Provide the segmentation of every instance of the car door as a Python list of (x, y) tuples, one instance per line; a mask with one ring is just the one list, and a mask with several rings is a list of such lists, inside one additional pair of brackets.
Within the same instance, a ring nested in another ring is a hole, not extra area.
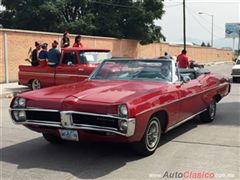
[(183, 83), (183, 81), (179, 87), (179, 102), (180, 106), (179, 110), (179, 121), (183, 120), (203, 110), (205, 107), (202, 97), (202, 85), (199, 81), (198, 79), (191, 79), (189, 82)]
[(61, 63), (56, 67), (56, 71), (55, 78), (56, 85), (71, 83), (79, 82), (82, 81), (88, 77), (89, 75), (87, 71), (85, 71), (85, 65), (81, 63), (80, 64), (79, 57), (76, 51), (71, 51), (73, 52), (63, 52), (61, 59), (62, 59)]

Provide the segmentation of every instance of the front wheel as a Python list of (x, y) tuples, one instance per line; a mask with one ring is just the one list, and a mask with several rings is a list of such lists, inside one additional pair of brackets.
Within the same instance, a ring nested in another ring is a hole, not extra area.
[(207, 110), (200, 114), (200, 118), (202, 122), (211, 122), (215, 119), (216, 113), (216, 102), (215, 98), (213, 98), (210, 104), (207, 109)]
[(39, 89), (41, 88), (41, 84), (40, 80), (36, 79), (35, 79), (31, 81), (30, 86), (30, 87), (32, 90)]
[(135, 143), (133, 146), (135, 151), (139, 154), (144, 156), (148, 156), (154, 153), (158, 146), (160, 139), (162, 131), (161, 129), (161, 125), (159, 119), (155, 116), (153, 117), (152, 117), (148, 124), (147, 129), (146, 127), (145, 133), (143, 137), (140, 142)]

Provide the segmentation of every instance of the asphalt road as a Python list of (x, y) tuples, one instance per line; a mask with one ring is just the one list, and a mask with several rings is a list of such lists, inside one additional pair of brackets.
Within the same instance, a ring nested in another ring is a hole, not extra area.
[[(1, 139), (0, 143), (1, 163), (1, 179), (33, 180), (42, 179), (46, 180), (53, 179), (63, 180), (84, 179), (153, 179), (168, 179), (166, 172), (170, 178), (170, 173), (174, 173), (175, 178), (185, 172), (191, 173), (213, 173), (216, 179), (240, 179), (240, 84), (232, 84), (232, 92), (218, 104), (216, 120), (212, 123), (208, 124), (200, 124), (198, 118), (193, 119), (166, 134), (162, 137), (161, 144), (153, 156), (144, 158), (134, 155), (127, 145), (123, 144), (107, 143), (82, 143), (78, 144), (72, 143), (67, 143), (63, 145), (52, 145), (48, 143), (42, 138), (40, 134), (33, 132), (21, 126), (14, 125), (11, 120), (7, 110), (11, 99), (1, 98)], [(213, 71), (229, 76), (232, 64), (222, 64), (209, 67), (207, 67)], [(193, 177), (188, 179), (194, 179)]]

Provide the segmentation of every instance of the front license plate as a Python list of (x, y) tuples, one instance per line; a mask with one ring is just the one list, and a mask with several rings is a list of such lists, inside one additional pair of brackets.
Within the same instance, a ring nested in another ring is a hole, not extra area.
[(74, 130), (67, 130), (59, 129), (60, 137), (65, 140), (78, 141), (79, 141), (78, 132)]

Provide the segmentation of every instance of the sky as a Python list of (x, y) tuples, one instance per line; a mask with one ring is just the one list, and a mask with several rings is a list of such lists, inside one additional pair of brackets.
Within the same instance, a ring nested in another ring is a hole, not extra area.
[[(224, 45), (225, 31), (225, 23), (240, 23), (240, 0), (186, 0), (186, 31), (187, 41), (191, 42), (196, 41), (195, 44), (199, 41), (211, 42), (211, 16), (198, 14), (198, 12), (202, 12), (210, 14), (214, 16), (214, 38), (213, 36), (214, 42), (222, 41), (222, 46), (229, 47), (229, 42), (232, 42), (232, 39), (225, 39), (225, 43)], [(183, 15), (183, 8), (182, 4), (183, 0), (165, 0), (164, 4), (165, 12), (161, 20), (157, 20), (156, 23), (162, 27), (162, 31), (166, 38), (168, 42), (181, 42), (183, 38)], [(230, 45), (232, 48), (232, 43)]]

